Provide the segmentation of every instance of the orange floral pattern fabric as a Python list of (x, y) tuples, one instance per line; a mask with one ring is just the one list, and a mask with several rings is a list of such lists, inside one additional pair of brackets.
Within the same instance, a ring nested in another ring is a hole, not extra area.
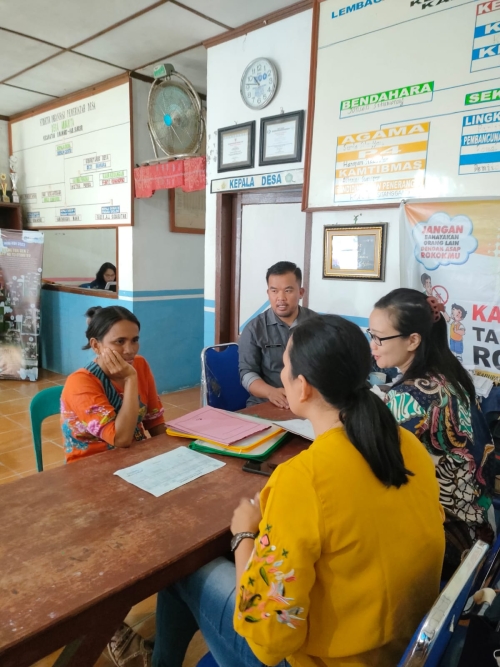
[[(110, 449), (114, 449), (116, 411), (109, 401), (100, 380), (83, 367), (70, 375), (67, 379), (61, 397), (61, 425), (64, 441), (66, 462), (71, 462)], [(157, 393), (155, 382), (150, 367), (144, 358), (137, 354), (133, 364), (138, 376), (139, 410), (137, 422), (139, 430), (145, 439), (145, 431), (164, 423), (163, 413), (164, 409)], [(117, 385), (112, 384), (121, 397), (123, 395)]]

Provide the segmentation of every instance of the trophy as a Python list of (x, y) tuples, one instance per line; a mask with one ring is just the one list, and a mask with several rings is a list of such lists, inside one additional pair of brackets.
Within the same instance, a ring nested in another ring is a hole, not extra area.
[(1, 173), (0, 176), (0, 187), (3, 193), (2, 200), (5, 203), (10, 203), (10, 200), (6, 193), (7, 193), (7, 178), (5, 173)]
[(15, 170), (18, 158), (13, 155), (9, 157), (10, 177), (12, 184), (12, 203), (19, 203), (20, 200), (19, 195), (17, 192), (17, 181), (18, 175)]

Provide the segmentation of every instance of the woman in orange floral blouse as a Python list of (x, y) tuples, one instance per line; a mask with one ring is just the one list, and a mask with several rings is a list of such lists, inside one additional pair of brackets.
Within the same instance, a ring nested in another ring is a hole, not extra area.
[(67, 378), (61, 397), (61, 424), (65, 442), (66, 461), (70, 462), (117, 447), (127, 447), (146, 438), (145, 429), (153, 436), (165, 432), (163, 407), (157, 393), (153, 375), (146, 360), (138, 355), (140, 323), (132, 312), (120, 306), (103, 307), (92, 308), (86, 313), (88, 325), (86, 335), (88, 342), (84, 349), (92, 349), (96, 355), (96, 359)]

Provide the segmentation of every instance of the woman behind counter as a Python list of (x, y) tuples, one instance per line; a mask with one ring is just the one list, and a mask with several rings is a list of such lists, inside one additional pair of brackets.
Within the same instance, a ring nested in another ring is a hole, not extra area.
[(96, 275), (95, 280), (90, 283), (89, 289), (96, 289), (105, 290), (107, 283), (116, 281), (116, 268), (111, 262), (106, 262), (101, 266)]

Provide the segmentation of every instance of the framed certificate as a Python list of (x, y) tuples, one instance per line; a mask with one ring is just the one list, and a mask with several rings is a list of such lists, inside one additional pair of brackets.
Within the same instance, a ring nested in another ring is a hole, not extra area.
[(229, 171), (254, 167), (255, 139), (255, 120), (247, 123), (222, 128), (218, 130), (218, 172)]
[(385, 263), (387, 223), (377, 223), (375, 224), (360, 224), (349, 226), (338, 225), (324, 228), (323, 278), (361, 280), (385, 280)]
[(171, 232), (182, 233), (205, 234), (205, 202), (206, 198), (205, 189), (192, 192), (185, 192), (180, 188), (172, 188), (168, 190), (169, 206), (169, 223)]
[(304, 110), (294, 112), (265, 118), (261, 118), (260, 136), (259, 166), (296, 162), (300, 162), (302, 158), (303, 130), (304, 120)]

